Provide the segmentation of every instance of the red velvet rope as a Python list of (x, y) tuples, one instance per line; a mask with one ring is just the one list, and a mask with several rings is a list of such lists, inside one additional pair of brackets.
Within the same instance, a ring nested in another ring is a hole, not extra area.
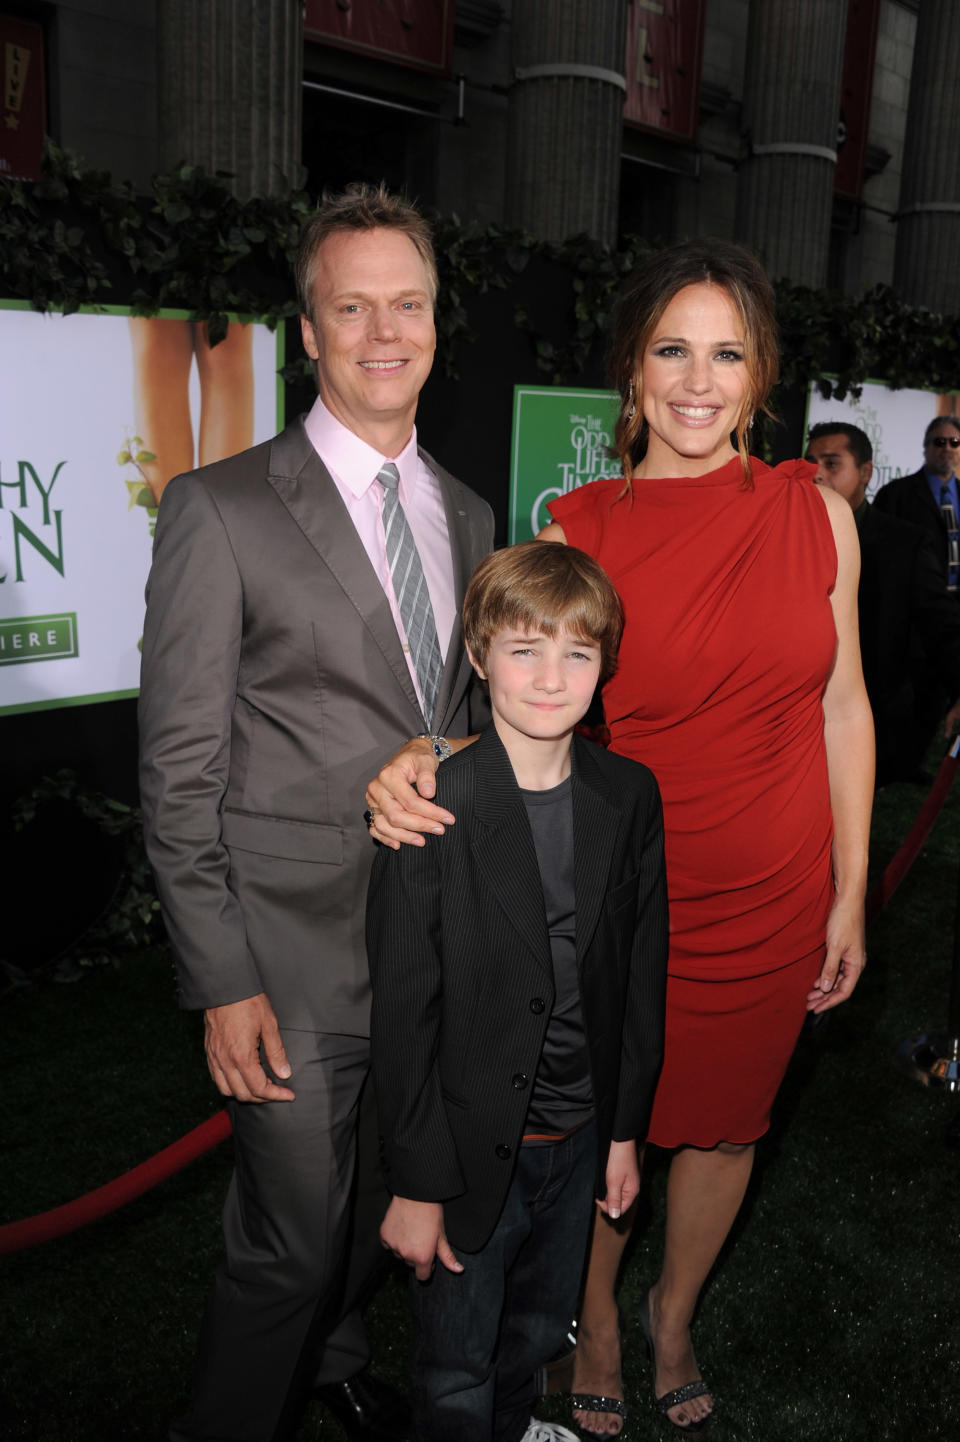
[[(222, 1110), (171, 1145), (119, 1177), (73, 1201), (23, 1220), (0, 1226), (0, 1255), (10, 1254), (70, 1233), (112, 1212), (160, 1183), (223, 1141), (232, 1132), (227, 1112)], [(952, 786), (960, 763), (960, 736), (942, 762), (933, 786), (905, 839), (866, 900), (866, 919), (868, 923), (883, 909), (906, 874), (928, 836)]]
[(960, 737), (958, 737), (943, 760), (930, 791), (909, 832), (877, 883), (868, 894), (865, 905), (866, 923), (870, 923), (886, 905), (905, 876), (927, 838), (953, 784), (957, 771), (960, 752)]
[(222, 1110), (172, 1144), (112, 1181), (68, 1203), (28, 1218), (0, 1226), (0, 1255), (17, 1252), (76, 1230), (119, 1208), (183, 1168), (225, 1139), (232, 1131), (227, 1111)]

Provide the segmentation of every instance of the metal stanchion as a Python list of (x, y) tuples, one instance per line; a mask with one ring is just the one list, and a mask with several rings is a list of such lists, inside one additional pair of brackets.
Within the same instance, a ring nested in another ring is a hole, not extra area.
[(946, 1033), (919, 1034), (905, 1039), (894, 1052), (894, 1063), (916, 1080), (926, 1085), (940, 1086), (952, 1093), (960, 1091), (960, 877), (958, 877), (958, 902), (955, 923), (950, 997)]

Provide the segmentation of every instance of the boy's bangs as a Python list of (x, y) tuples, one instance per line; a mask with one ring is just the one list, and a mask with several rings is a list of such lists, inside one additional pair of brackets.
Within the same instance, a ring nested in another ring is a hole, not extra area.
[(546, 614), (536, 606), (514, 603), (493, 630), (515, 630), (529, 635), (542, 634), (554, 639), (564, 630), (573, 639), (584, 644), (601, 645), (609, 628), (609, 615), (593, 597), (577, 597), (569, 606), (556, 608), (550, 613)]

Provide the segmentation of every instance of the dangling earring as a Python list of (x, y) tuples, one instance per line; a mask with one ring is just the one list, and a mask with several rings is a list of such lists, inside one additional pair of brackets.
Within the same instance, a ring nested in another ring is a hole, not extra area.
[(754, 424), (754, 416), (752, 413), (748, 420), (747, 425), (747, 429), (752, 431)]
[(629, 382), (628, 397), (628, 407), (626, 414), (628, 420), (632, 420), (636, 415), (635, 392), (635, 387), (633, 379)]

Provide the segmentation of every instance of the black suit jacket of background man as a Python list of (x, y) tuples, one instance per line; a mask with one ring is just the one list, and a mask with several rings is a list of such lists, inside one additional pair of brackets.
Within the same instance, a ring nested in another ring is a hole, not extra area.
[(932, 493), (925, 469), (896, 478), (881, 488), (873, 498), (872, 504), (879, 512), (921, 527), (931, 541), (941, 568), (943, 588), (947, 586), (948, 562), (948, 536), (946, 526)]
[(874, 715), (877, 743), (877, 783), (909, 778), (916, 773), (931, 738), (925, 714), (916, 716), (917, 687), (926, 695), (929, 680), (935, 682), (941, 695), (952, 701), (960, 695), (960, 608), (944, 589), (941, 571), (927, 535), (918, 527), (885, 514), (866, 502), (856, 516), (861, 548), (861, 572), (858, 601), (864, 678)]
[[(422, 847), (380, 851), (374, 866), (367, 908), (368, 949), (374, 993), (370, 1035), (386, 1181), (395, 1196), (443, 1202), (446, 1235), (465, 1252), (480, 1250), (494, 1229), (510, 1184), (554, 996), (553, 972), (537, 856), (524, 802), (504, 747), (492, 725), (477, 740), (439, 768), (438, 801), (455, 815), (457, 824)], [(597, 1194), (605, 1195), (604, 1175), (610, 1139), (644, 1138), (662, 1058), (667, 929), (662, 813), (657, 783), (646, 768), (576, 737), (571, 752), (577, 960), (598, 1132)]]

